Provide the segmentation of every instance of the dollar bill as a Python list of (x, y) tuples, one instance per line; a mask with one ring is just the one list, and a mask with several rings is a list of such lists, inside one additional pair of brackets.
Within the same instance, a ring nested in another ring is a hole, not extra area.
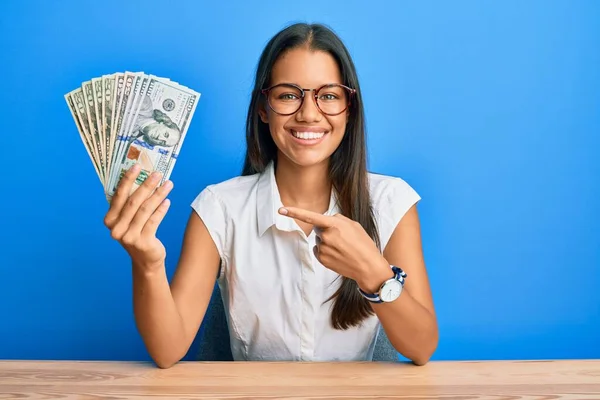
[(98, 169), (100, 173), (100, 178), (103, 183), (105, 179), (101, 170), (99, 158), (96, 146), (94, 144), (92, 138), (92, 133), (86, 108), (83, 90), (81, 87), (71, 92), (71, 94), (75, 107), (76, 113), (83, 129), (85, 136), (86, 140), (86, 144), (89, 148), (94, 160), (94, 162)]
[(123, 152), (125, 139), (128, 135), (128, 131), (131, 125), (134, 114), (141, 98), (142, 92), (146, 90), (148, 77), (142, 73), (136, 73), (135, 75), (133, 87), (129, 99), (129, 103), (126, 108), (121, 131), (120, 132), (120, 138), (119, 147), (116, 154), (114, 155), (115, 159), (120, 159)]
[(94, 99), (94, 103), (93, 105), (96, 117), (96, 127), (98, 132), (99, 142), (99, 147), (102, 152), (102, 156), (101, 161), (103, 170), (107, 171), (106, 162), (106, 151), (104, 147), (105, 140), (104, 135), (103, 117), (102, 84), (102, 78), (94, 78), (91, 80), (92, 86), (92, 92)]
[[(119, 147), (114, 159), (121, 160), (125, 151), (125, 145), (130, 134), (130, 131), (132, 124), (137, 116), (137, 113), (142, 102), (143, 97), (147, 94), (149, 76), (143, 76), (137, 81), (133, 91), (133, 99), (129, 108), (126, 112), (125, 120), (122, 131), (121, 131)], [(112, 178), (118, 179), (115, 173)]]
[(95, 160), (91, 150), (92, 148), (87, 137), (87, 134), (84, 129), (83, 124), (79, 116), (73, 98), (74, 91), (71, 92), (66, 94), (65, 97), (67, 104), (75, 123), (81, 139), (85, 149), (88, 154), (99, 179), (102, 184), (102, 178), (96, 160)]
[(111, 130), (109, 144), (109, 171), (112, 171), (114, 150), (117, 143), (116, 138), (122, 119), (119, 112), (122, 104), (124, 90), (125, 88), (125, 73), (117, 73), (115, 76), (115, 95), (112, 107), (113, 108), (111, 122)]
[(117, 110), (116, 122), (115, 143), (111, 157), (111, 164), (112, 164), (110, 176), (108, 177), (106, 186), (107, 188), (111, 187), (116, 179), (114, 169), (115, 163), (118, 161), (116, 156), (119, 152), (121, 144), (120, 138), (124, 127), (124, 119), (126, 115), (126, 111), (130, 105), (132, 89), (133, 89), (135, 83), (136, 75), (126, 71), (124, 79), (124, 84), (119, 107)]
[(128, 110), (128, 114), (126, 120), (123, 137), (127, 137), (129, 134), (129, 132), (132, 125), (142, 102), (142, 98), (147, 94), (149, 76), (143, 76), (136, 82), (136, 86), (134, 92), (134, 97), (131, 108)]
[(102, 112), (103, 135), (104, 142), (102, 147), (106, 152), (106, 169), (110, 172), (110, 166), (111, 146), (110, 147), (111, 139), (111, 131), (114, 107), (113, 105), (115, 100), (116, 94), (115, 90), (116, 74), (112, 75), (102, 75), (102, 106), (103, 114)]
[(88, 124), (91, 136), (91, 139), (97, 156), (98, 164), (104, 183), (106, 178), (106, 171), (104, 170), (103, 155), (101, 148), (101, 143), (100, 136), (97, 124), (97, 116), (95, 110), (95, 103), (93, 91), (93, 87), (91, 81), (87, 81), (82, 84), (85, 110), (87, 115), (89, 124)]
[(141, 171), (132, 189), (132, 194), (153, 171), (159, 171), (163, 176), (161, 184), (169, 178), (188, 130), (200, 96), (198, 92), (183, 87), (174, 83), (152, 77), (149, 79), (147, 93), (140, 99), (141, 103), (127, 135), (118, 138), (123, 149), (117, 160), (117, 164), (113, 166), (113, 174), (116, 178), (106, 192), (109, 197), (113, 196), (117, 186), (124, 173), (133, 165), (137, 163), (141, 165)]

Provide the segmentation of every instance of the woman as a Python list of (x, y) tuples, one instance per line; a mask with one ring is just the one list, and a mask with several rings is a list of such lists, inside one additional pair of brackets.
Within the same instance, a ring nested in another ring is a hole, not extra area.
[(160, 177), (154, 174), (129, 198), (129, 190), (140, 169), (132, 167), (121, 182), (104, 220), (113, 238), (120, 242), (132, 258), (135, 319), (140, 333), (154, 362), (163, 369), (172, 366), (186, 354), (201, 324), (217, 278), (226, 308), (234, 360), (370, 360), (380, 323), (396, 350), (420, 366), (428, 362), (438, 343), (437, 323), (421, 248), (419, 222), (416, 207), (419, 196), (403, 179), (367, 173), (363, 107), (356, 71), (346, 48), (335, 34), (321, 25), (296, 24), (278, 33), (266, 46), (260, 60), (247, 118), (247, 153), (242, 175), (205, 188), (193, 202), (177, 269), (170, 286), (165, 273), (165, 249), (155, 234), (170, 205), (167, 196), (174, 185), (169, 180), (157, 189)]

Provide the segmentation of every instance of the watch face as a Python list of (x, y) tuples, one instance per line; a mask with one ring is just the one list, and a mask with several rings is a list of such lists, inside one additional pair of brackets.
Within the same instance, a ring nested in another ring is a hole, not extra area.
[(381, 290), (380, 295), (381, 300), (385, 302), (390, 302), (398, 298), (402, 290), (402, 284), (396, 280), (391, 280), (385, 284)]

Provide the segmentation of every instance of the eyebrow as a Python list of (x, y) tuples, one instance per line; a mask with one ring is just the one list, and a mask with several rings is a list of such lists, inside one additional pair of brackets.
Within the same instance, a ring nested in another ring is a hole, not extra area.
[(271, 86), (270, 87), (283, 84), (294, 85), (300, 87), (304, 89), (316, 89), (327, 85), (334, 84), (344, 85), (344, 83), (336, 80), (332, 81), (328, 81), (324, 83), (318, 85), (311, 88), (307, 88), (300, 84), (295, 82), (287, 81), (275, 82), (268, 86), (267, 87)]

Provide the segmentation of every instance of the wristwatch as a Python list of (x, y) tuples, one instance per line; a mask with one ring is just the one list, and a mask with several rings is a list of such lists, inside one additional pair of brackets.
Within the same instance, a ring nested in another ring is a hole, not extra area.
[(371, 294), (364, 292), (359, 286), (358, 290), (361, 294), (364, 297), (371, 302), (376, 303), (392, 302), (398, 298), (402, 292), (405, 280), (407, 274), (400, 268), (392, 265), (392, 270), (394, 273), (394, 277), (387, 280), (381, 285), (378, 292)]

